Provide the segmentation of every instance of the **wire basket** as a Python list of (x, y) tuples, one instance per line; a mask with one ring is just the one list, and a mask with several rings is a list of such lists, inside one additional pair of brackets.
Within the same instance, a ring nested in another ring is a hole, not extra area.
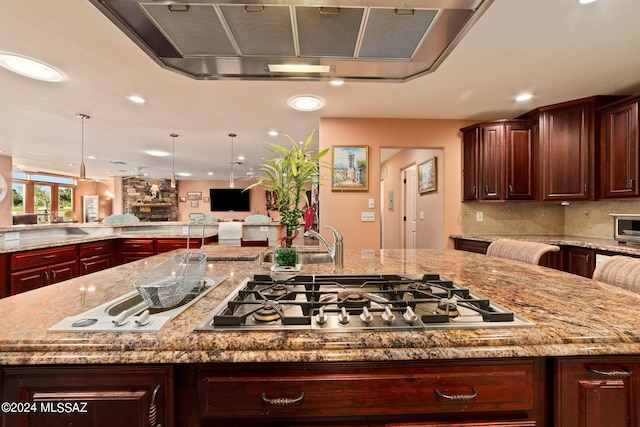
[[(202, 286), (204, 273), (206, 268), (207, 255), (203, 252), (192, 252), (187, 249), (187, 252), (176, 254), (151, 269), (134, 280), (134, 286), (138, 291), (150, 308), (170, 308), (177, 305), (192, 291), (199, 292), (198, 286)], [(192, 220), (189, 224), (187, 235), (187, 248), (189, 248), (189, 242)], [(202, 223), (203, 245), (204, 243), (204, 221)]]

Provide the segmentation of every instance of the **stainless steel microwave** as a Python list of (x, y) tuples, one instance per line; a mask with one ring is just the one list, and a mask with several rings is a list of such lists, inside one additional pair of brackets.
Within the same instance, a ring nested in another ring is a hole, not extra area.
[(614, 239), (620, 242), (625, 243), (631, 242), (634, 243), (640, 243), (640, 214), (610, 214), (614, 219)]

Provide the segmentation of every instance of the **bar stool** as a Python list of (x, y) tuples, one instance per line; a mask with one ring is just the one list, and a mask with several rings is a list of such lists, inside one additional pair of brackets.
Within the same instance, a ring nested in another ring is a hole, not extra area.
[(640, 293), (640, 259), (624, 256), (616, 255), (597, 264), (593, 274), (593, 279), (602, 282), (623, 288), (624, 289), (638, 293)]
[(524, 241), (509, 239), (498, 239), (490, 244), (487, 250), (486, 255), (519, 261), (531, 264), (539, 264), (541, 257), (548, 252), (556, 252), (560, 250), (558, 246), (541, 243)]

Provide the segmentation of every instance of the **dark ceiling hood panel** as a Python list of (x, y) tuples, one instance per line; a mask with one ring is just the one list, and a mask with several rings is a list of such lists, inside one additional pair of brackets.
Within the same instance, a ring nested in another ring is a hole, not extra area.
[[(256, 0), (249, 3), (206, 1), (173, 2), (128, 0), (89, 0), (161, 66), (196, 79), (299, 80), (317, 80), (339, 78), (353, 80), (404, 81), (434, 71), (494, 0), (406, 0), (401, 3), (393, 0), (339, 0), (331, 4), (326, 0), (280, 0), (273, 2)], [(273, 65), (324, 66), (322, 70), (312, 69), (274, 71)]]

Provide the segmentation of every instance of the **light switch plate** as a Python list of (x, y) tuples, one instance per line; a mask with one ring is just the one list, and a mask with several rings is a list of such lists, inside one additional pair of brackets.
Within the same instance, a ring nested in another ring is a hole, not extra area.
[(361, 212), (361, 221), (364, 222), (374, 222), (375, 220), (375, 216), (374, 212)]
[(476, 212), (476, 221), (478, 222), (482, 222), (483, 220), (483, 212)]
[(375, 199), (373, 198), (369, 198), (368, 201), (368, 208), (372, 209), (375, 208)]

